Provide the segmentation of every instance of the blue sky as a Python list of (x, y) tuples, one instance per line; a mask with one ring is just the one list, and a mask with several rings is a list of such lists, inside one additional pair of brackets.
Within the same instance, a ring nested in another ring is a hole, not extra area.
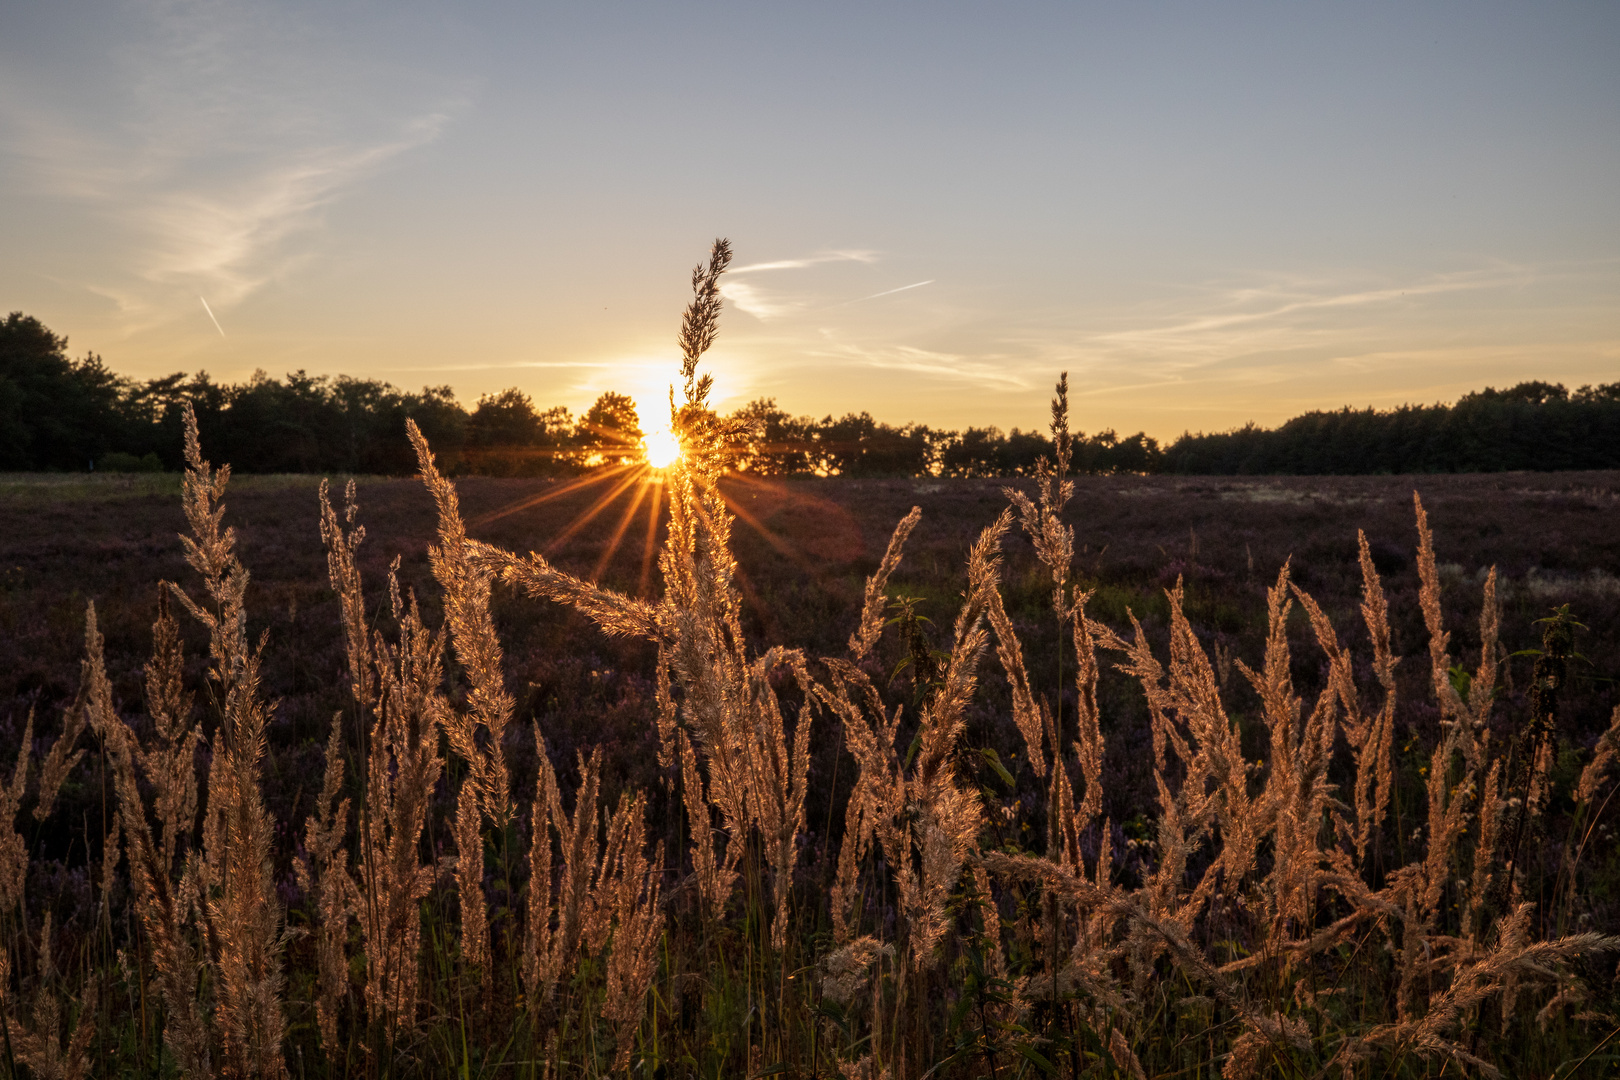
[(799, 414), (867, 410), (890, 421), (1040, 426), (1057, 371), (1069, 370), (1078, 428), (1174, 434), (1280, 420), (1308, 408), (1429, 401), (1533, 377), (1575, 383), (1620, 380), (1620, 4), (695, 4), (62, 2), (0, 12), (0, 309), (26, 311), (133, 375), (204, 369), (223, 379), (295, 368), (453, 386), (465, 402), (507, 386), (580, 410), (606, 388), (649, 402), (671, 378), (688, 272), (716, 235), (730, 236), (738, 255), (713, 366), (725, 405), (767, 395)]

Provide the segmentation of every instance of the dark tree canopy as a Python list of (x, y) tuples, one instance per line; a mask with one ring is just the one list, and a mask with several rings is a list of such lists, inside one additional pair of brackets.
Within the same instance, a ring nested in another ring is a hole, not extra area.
[(591, 462), (599, 455), (604, 463), (620, 463), (638, 458), (641, 452), (640, 446), (643, 433), (634, 401), (628, 396), (608, 390), (598, 398), (580, 420), (577, 431), (577, 440), (587, 462)]
[[(295, 371), (279, 379), (259, 371), (243, 384), (217, 383), (205, 372), (139, 380), (117, 375), (95, 355), (70, 359), (66, 341), (32, 317), (15, 311), (0, 323), (0, 470), (179, 469), (181, 462), (181, 414), (187, 402), (195, 411), (207, 455), (242, 472), (410, 473), (417, 465), (404, 426), (413, 419), (433, 446), (441, 467), (452, 473), (544, 476), (641, 461), (643, 432), (634, 400), (619, 392), (605, 391), (577, 422), (566, 407), (541, 408), (519, 387), (483, 395), (469, 413), (446, 385), (408, 392), (384, 382)], [(1620, 468), (1620, 382), (1570, 389), (1534, 379), (1502, 390), (1487, 387), (1448, 405), (1308, 412), (1270, 430), (1251, 425), (1218, 434), (1186, 434), (1165, 448), (1147, 434), (1073, 433), (1073, 469), (1076, 473), (1347, 474)], [(918, 424), (890, 425), (864, 412), (818, 418), (791, 415), (772, 399), (759, 399), (724, 418), (733, 469), (762, 476), (1028, 476), (1055, 448), (1046, 432), (973, 426), (958, 433)]]
[(67, 357), (67, 338), (55, 335), (34, 318), (14, 311), (0, 325), (0, 469), (84, 469), (115, 446), (117, 436), (104, 420), (117, 409), (126, 391), (126, 382), (114, 374), (93, 353), (78, 361)]
[(1185, 435), (1165, 451), (1163, 467), (1167, 472), (1219, 474), (1375, 474), (1528, 470), (1609, 469), (1620, 467), (1620, 383), (1582, 387), (1571, 393), (1563, 385), (1531, 380), (1502, 391), (1491, 388), (1464, 396), (1455, 405), (1405, 406), (1392, 410), (1354, 409), (1309, 412), (1270, 430), (1253, 425), (1220, 434)]
[(529, 395), (516, 388), (510, 388), (493, 395), (482, 395), (471, 415), (467, 427), (468, 445), (478, 447), (539, 444), (546, 432), (545, 422), (536, 410)]

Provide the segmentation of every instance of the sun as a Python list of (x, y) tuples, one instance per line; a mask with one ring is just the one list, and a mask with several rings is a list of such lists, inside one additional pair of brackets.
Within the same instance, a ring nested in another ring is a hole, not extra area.
[(672, 432), (665, 430), (648, 432), (643, 438), (643, 446), (647, 462), (653, 468), (660, 469), (670, 466), (681, 458), (681, 444)]

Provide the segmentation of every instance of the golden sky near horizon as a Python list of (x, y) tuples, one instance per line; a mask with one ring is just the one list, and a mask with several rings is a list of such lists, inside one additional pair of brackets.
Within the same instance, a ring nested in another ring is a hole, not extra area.
[(676, 374), (674, 338), (692, 266), (722, 234), (738, 251), (712, 367), (724, 407), (766, 395), (796, 414), (868, 412), (891, 422), (1042, 427), (1056, 373), (1069, 371), (1076, 427), (1159, 435), (1279, 421), (1307, 409), (1451, 400), (1470, 389), (1540, 377), (1576, 385), (1620, 378), (1620, 6), (1605, 3), (1524, 5), (664, 4), (77, 2), (7, 10), (0, 46), (0, 309), (24, 311), (138, 377), (204, 369), (222, 380), (298, 369), (452, 387), (465, 403), (510, 385), (579, 413), (604, 389), (632, 394), (647, 412)]

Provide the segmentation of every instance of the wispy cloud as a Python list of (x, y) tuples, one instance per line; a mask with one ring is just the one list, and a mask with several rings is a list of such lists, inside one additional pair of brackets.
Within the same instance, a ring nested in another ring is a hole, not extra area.
[(73, 202), (94, 214), (112, 252), (80, 286), (114, 300), (128, 329), (141, 329), (179, 316), (187, 296), (205, 292), (223, 312), (311, 252), (290, 242), (318, 231), (324, 210), (409, 151), (436, 139), (460, 106), (457, 93), (422, 86), (344, 54), (322, 28), (283, 9), (232, 1), (150, 0), (118, 8), (117, 42), (108, 47), (112, 60), (86, 78), (87, 90), (51, 72), (16, 71), (0, 78), (0, 148), (20, 168), (13, 178), (37, 199)]
[(743, 276), (771, 272), (795, 270), (836, 263), (871, 263), (877, 261), (878, 253), (867, 250), (839, 250), (818, 253), (803, 257), (754, 263), (731, 269), (722, 281), (721, 294), (740, 311), (763, 321), (778, 319), (802, 312), (812, 307), (811, 299), (802, 293), (793, 293), (766, 287), (753, 280), (739, 280)]
[(208, 304), (205, 298), (198, 296), (206, 312), (218, 331), (222, 338), (226, 336), (219, 322), (212, 309)]
[(849, 302), (856, 303), (883, 297), (933, 284), (936, 279), (930, 279), (883, 291), (859, 298)]
[(149, 240), (136, 267), (141, 277), (156, 284), (208, 281), (227, 304), (239, 302), (277, 272), (277, 261), (271, 257), (288, 237), (318, 225), (318, 213), (396, 156), (436, 138), (447, 117), (442, 113), (413, 118), (396, 139), (364, 146), (314, 147), (293, 152), (291, 162), (270, 165), (226, 184), (163, 192), (125, 193), (131, 219)]
[(804, 299), (761, 287), (751, 282), (723, 279), (721, 295), (739, 310), (763, 321), (776, 319), (802, 311), (809, 306)]
[(1022, 372), (1008, 365), (1003, 357), (986, 356), (972, 357), (901, 344), (877, 345), (846, 344), (812, 351), (811, 355), (825, 361), (839, 362), (852, 367), (906, 372), (923, 377), (999, 390), (1028, 390), (1033, 384)]
[(1321, 347), (1356, 332), (1375, 321), (1369, 313), (1345, 319), (1350, 312), (1384, 308), (1375, 320), (1386, 324), (1395, 309), (1420, 307), (1424, 301), (1438, 296), (1507, 288), (1528, 281), (1534, 274), (1529, 269), (1513, 265), (1437, 275), (1373, 287), (1323, 282), (1286, 282), (1212, 289), (1196, 307), (1184, 307), (1141, 325), (1087, 335), (1082, 347), (1091, 356), (1152, 365), (1163, 372), (1206, 366), (1257, 353)]
[(727, 272), (732, 277), (745, 274), (769, 271), (800, 269), (828, 263), (847, 262), (870, 263), (877, 262), (879, 255), (875, 251), (855, 249), (823, 252), (799, 258), (755, 263), (733, 268)]
[(1272, 424), (1309, 409), (1449, 400), (1486, 384), (1509, 385), (1526, 377), (1553, 377), (1573, 384), (1605, 378), (1604, 358), (1617, 355), (1612, 322), (1603, 313), (1600, 284), (1614, 279), (1616, 267), (1599, 261), (1525, 264), (1504, 262), (1402, 277), (1347, 272), (1337, 276), (1270, 275), (1266, 280), (1183, 289), (1180, 296), (1137, 301), (1131, 311), (1052, 309), (1034, 314), (1013, 333), (985, 340), (1023, 373), (1068, 370), (1082, 423), (1144, 426), (1161, 436), (1171, 437), (1183, 426), (1217, 431), (1250, 420)]

